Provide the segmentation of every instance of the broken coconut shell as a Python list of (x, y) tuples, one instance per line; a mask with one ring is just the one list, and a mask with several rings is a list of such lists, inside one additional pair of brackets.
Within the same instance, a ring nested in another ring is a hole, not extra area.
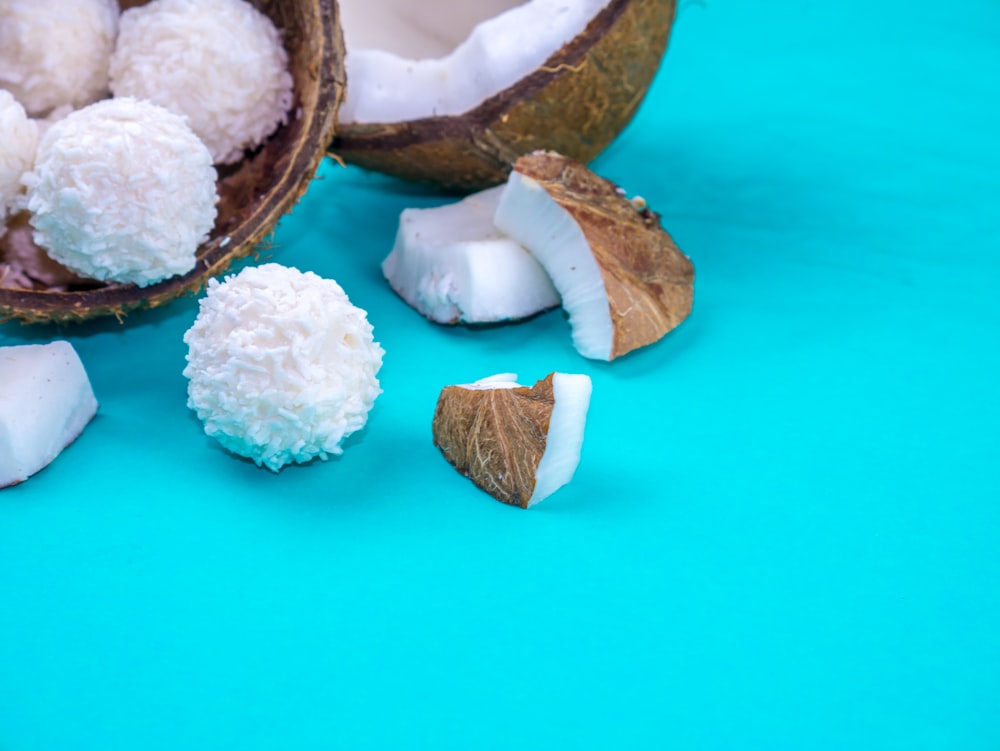
[(453, 466), (476, 485), (503, 503), (527, 508), (541, 501), (570, 481), (579, 462), (592, 386), (590, 377), (579, 374), (553, 373), (530, 388), (518, 385), (514, 374), (500, 374), (466, 385), (446, 386), (440, 394), (432, 424), (434, 443)]
[[(209, 277), (220, 275), (235, 259), (251, 254), (272, 231), (278, 221), (304, 193), (321, 160), (335, 128), (337, 109), (343, 96), (343, 47), (336, 4), (323, 0), (249, 0), (272, 20), (282, 33), (295, 86), (295, 99), (286, 125), (281, 126), (264, 144), (237, 164), (219, 170), (218, 192), (220, 197), (217, 220), (208, 240), (199, 247), (194, 270), (146, 287), (81, 280), (54, 285), (49, 280), (61, 274), (36, 275), (34, 270), (45, 264), (30, 262), (23, 268), (0, 238), (0, 320), (18, 319), (24, 322), (70, 322), (108, 315), (120, 317), (132, 309), (159, 306), (182, 295), (198, 293)], [(134, 0), (123, 3), (123, 8), (146, 4)]]
[(410, 180), (432, 182), (451, 189), (476, 190), (503, 182), (518, 156), (540, 149), (553, 149), (585, 163), (602, 151), (633, 118), (656, 72), (667, 45), (676, 9), (676, 0), (610, 0), (583, 32), (552, 54), (545, 64), (518, 82), (461, 115), (435, 117), (391, 123), (342, 123), (329, 150), (345, 162)]
[(501, 197), (495, 219), (498, 227), (526, 247), (542, 264), (559, 293), (572, 325), (574, 345), (584, 356), (608, 361), (658, 340), (681, 323), (692, 312), (694, 267), (660, 224), (659, 215), (651, 211), (640, 198), (628, 199), (624, 190), (567, 157), (549, 152), (539, 152), (519, 158)]

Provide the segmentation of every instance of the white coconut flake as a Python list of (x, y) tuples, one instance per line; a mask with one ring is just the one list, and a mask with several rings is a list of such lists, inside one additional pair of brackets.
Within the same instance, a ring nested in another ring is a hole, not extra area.
[(0, 235), (4, 233), (3, 226), (7, 217), (20, 209), (24, 201), (22, 177), (31, 167), (34, 162), (38, 139), (37, 126), (28, 116), (21, 104), (7, 91), (0, 89)]
[(487, 323), (524, 318), (558, 305), (559, 297), (543, 268), (523, 247), (497, 229), (493, 221), (502, 186), (474, 194), (456, 203), (429, 209), (407, 209), (402, 212), (394, 248), (382, 265), (383, 272), (392, 287), (406, 302), (431, 320), (443, 323)]
[(115, 95), (145, 98), (188, 117), (190, 126), (208, 146), (216, 163), (234, 163), (242, 158), (246, 149), (256, 147), (286, 121), (293, 102), (293, 79), (288, 69), (288, 55), (273, 21), (244, 0), (159, 0), (123, 12), (118, 42), (110, 62), (110, 88)]
[[(551, 55), (581, 33), (607, 4), (607, 0), (533, 0), (505, 10), (511, 3), (467, 3), (435, 2), (421, 3), (419, 14), (415, 14), (416, 3), (390, 0), (342, 0), (343, 24), (347, 49), (345, 62), (348, 85), (340, 116), (341, 123), (399, 122), (430, 117), (462, 114), (511, 86), (542, 66)], [(465, 38), (470, 13), (481, 20)]]
[(545, 269), (562, 299), (562, 304), (569, 316), (574, 345), (583, 356), (603, 360), (610, 360), (614, 332), (607, 292), (600, 269), (584, 233), (573, 217), (555, 201), (538, 182), (517, 172), (512, 172), (501, 195), (494, 221), (499, 228), (526, 247)]
[(43, 345), (23, 345), (0, 347), (0, 411), (0, 488), (24, 481), (48, 465), (71, 443), (77, 438), (97, 412), (98, 405), (84, 367), (72, 345), (64, 340)]
[(381, 389), (377, 377), (385, 352), (375, 340), (365, 312), (353, 305), (337, 282), (274, 263), (248, 268), (219, 282), (211, 279), (195, 323), (183, 337), (189, 348), (184, 374), (188, 379), (188, 405), (203, 421), (207, 433), (229, 450), (277, 472), (283, 465), (341, 454), (343, 439), (362, 428)]
[(35, 240), (51, 257), (77, 273), (100, 280), (147, 285), (194, 269), (198, 245), (206, 239), (216, 217), (216, 175), (209, 152), (181, 117), (151, 103), (128, 98), (105, 100), (74, 112), (51, 126), (40, 142), (34, 170), (24, 175)]
[(45, 116), (53, 109), (62, 105), (78, 108), (102, 99), (108, 93), (108, 62), (114, 45), (120, 11), (117, 0), (0, 0), (0, 88), (10, 91), (33, 117)]

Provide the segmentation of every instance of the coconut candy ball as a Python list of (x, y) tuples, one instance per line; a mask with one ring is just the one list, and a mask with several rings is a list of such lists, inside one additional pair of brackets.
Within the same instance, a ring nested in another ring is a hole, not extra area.
[(23, 199), (21, 179), (25, 172), (30, 169), (35, 157), (38, 137), (36, 124), (27, 115), (21, 104), (7, 91), (0, 89), (0, 147), (0, 235), (3, 235), (3, 224), (8, 215), (17, 211)]
[(194, 269), (197, 249), (214, 225), (217, 204), (216, 173), (208, 150), (179, 116), (151, 103), (130, 98), (105, 100), (74, 112), (49, 127), (39, 144), (35, 168), (24, 176), (35, 241), (55, 260), (81, 275), (97, 279), (145, 286)]
[(216, 163), (234, 163), (241, 159), (245, 149), (256, 147), (286, 120), (293, 101), (293, 79), (288, 70), (288, 56), (273, 21), (244, 0), (155, 0), (146, 5), (124, 11), (116, 47), (110, 62), (110, 87), (115, 96), (132, 96), (148, 99), (188, 117), (190, 125), (209, 148)]
[(117, 0), (0, 0), (0, 88), (9, 90), (33, 117), (45, 116), (54, 108), (65, 105), (78, 108), (107, 96), (109, 59), (114, 46), (120, 12)]
[(188, 405), (204, 423), (206, 433), (230, 451), (276, 471), (290, 462), (301, 463), (342, 453), (342, 441), (363, 426), (380, 390), (377, 377), (384, 351), (373, 338), (373, 331), (364, 311), (352, 305), (341, 287), (334, 281), (271, 262), (227, 276), (222, 283), (211, 279), (195, 322), (183, 338), (189, 349), (184, 374), (188, 379)]

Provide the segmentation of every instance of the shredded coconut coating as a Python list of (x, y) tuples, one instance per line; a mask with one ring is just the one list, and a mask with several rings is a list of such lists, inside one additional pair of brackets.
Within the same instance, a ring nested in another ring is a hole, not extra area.
[(145, 286), (195, 268), (197, 247), (206, 239), (216, 217), (216, 174), (209, 152), (186, 124), (183, 118), (149, 102), (124, 98), (106, 100), (77, 111), (51, 125), (41, 140), (34, 169), (24, 176), (35, 241), (55, 260), (82, 275), (104, 281), (131, 282)]
[(147, 5), (129, 9), (122, 14), (118, 41), (110, 62), (110, 87), (115, 96), (132, 96), (148, 99), (188, 117), (191, 127), (208, 146), (216, 163), (233, 163), (241, 159), (245, 149), (257, 147), (286, 120), (293, 101), (293, 79), (288, 70), (288, 56), (273, 21), (244, 0), (156, 0)]
[(367, 416), (381, 390), (376, 377), (385, 352), (373, 338), (373, 331), (364, 311), (354, 306), (337, 282), (274, 263), (248, 268), (219, 282), (211, 279), (195, 322), (183, 338), (189, 349), (184, 375), (188, 378), (188, 405), (204, 423), (206, 433), (231, 451), (275, 471), (289, 463), (301, 463), (342, 453), (342, 440), (365, 425)]
[(108, 92), (108, 64), (115, 42), (120, 11), (117, 0), (0, 0), (0, 88), (9, 90), (33, 117), (45, 116), (54, 108), (65, 105), (79, 108), (104, 98)]
[(24, 109), (7, 90), (0, 89), (0, 235), (3, 235), (3, 224), (7, 217), (19, 210), (23, 201), (23, 187), (20, 181), (25, 172), (30, 169), (34, 160), (38, 142), (37, 127), (35, 122), (29, 119)]

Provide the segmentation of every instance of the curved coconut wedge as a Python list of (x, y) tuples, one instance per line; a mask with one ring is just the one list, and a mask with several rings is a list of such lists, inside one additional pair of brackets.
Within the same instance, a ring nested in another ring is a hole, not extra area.
[[(196, 293), (209, 277), (222, 273), (234, 259), (253, 252), (303, 193), (315, 173), (334, 130), (336, 113), (343, 95), (343, 51), (336, 5), (324, 0), (251, 0), (252, 4), (271, 18), (282, 32), (295, 85), (295, 101), (287, 124), (280, 127), (260, 149), (247, 155), (240, 163), (220, 171), (218, 217), (209, 239), (199, 248), (197, 265), (191, 272), (142, 288), (129, 284), (111, 284), (68, 278), (52, 284), (50, 272), (38, 277), (37, 269), (44, 264), (31, 260), (17, 260), (24, 247), (13, 253), (0, 239), (0, 320), (19, 319), (24, 322), (75, 321), (106, 315), (121, 316), (134, 308), (159, 306), (181, 295)], [(124, 7), (145, 4), (131, 0)]]
[(98, 405), (83, 365), (71, 344), (64, 340), (44, 345), (19, 345), (0, 348), (0, 422), (0, 488), (22, 482), (48, 465), (70, 444), (78, 437), (97, 412)]
[(500, 374), (470, 384), (445, 387), (440, 394), (433, 421), (433, 439), (447, 460), (479, 487), (502, 502), (524, 508), (537, 504), (571, 480), (579, 462), (592, 387), (589, 375), (553, 373), (530, 388), (516, 384), (516, 374)]
[(530, 250), (545, 268), (560, 294), (572, 327), (574, 345), (583, 356), (607, 361), (658, 340), (684, 320), (692, 309), (694, 272), (693, 265), (661, 227), (658, 215), (649, 210), (641, 199), (628, 200), (621, 189), (581, 165), (557, 154), (540, 152), (519, 159), (502, 194), (495, 218), (496, 225)]
[(460, 4), (445, 0), (340, 0), (347, 51), (347, 97), (339, 119), (341, 124), (331, 150), (350, 163), (409, 179), (434, 182), (448, 187), (472, 190), (502, 183), (517, 156), (542, 148), (556, 150), (586, 162), (602, 151), (633, 117), (656, 71), (667, 44), (675, 12), (675, 0), (535, 0), (466, 0)]
[(431, 320), (441, 323), (486, 323), (521, 319), (559, 305), (560, 299), (547, 274), (529, 252), (498, 230), (492, 223), (502, 188), (496, 187), (474, 194), (456, 203), (429, 209), (407, 209), (402, 212), (394, 248), (382, 264), (383, 273), (392, 287), (407, 303)]

